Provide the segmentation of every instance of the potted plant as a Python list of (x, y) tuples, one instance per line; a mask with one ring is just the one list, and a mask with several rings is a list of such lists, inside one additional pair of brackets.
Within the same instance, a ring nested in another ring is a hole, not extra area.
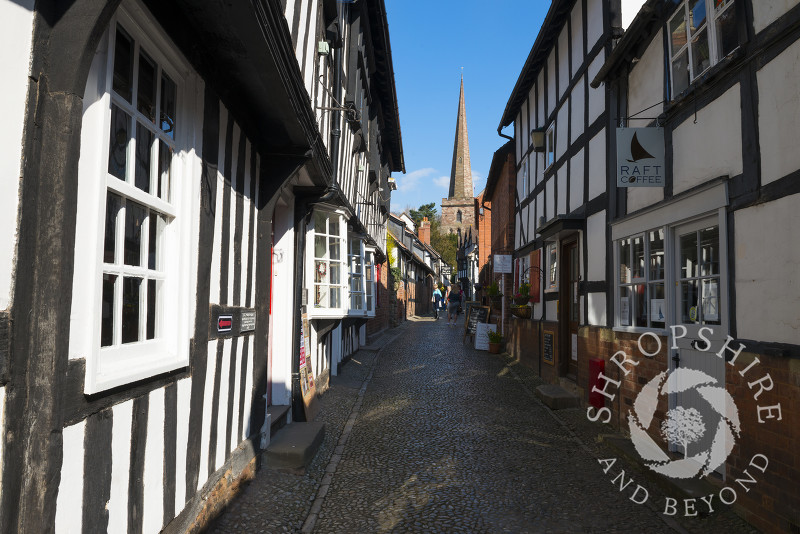
[(489, 341), (489, 353), (499, 354), (501, 345), (503, 340), (502, 334), (500, 332), (489, 330), (487, 334)]
[(502, 305), (502, 298), (497, 281), (493, 281), (486, 289), (488, 295), (493, 307), (499, 309)]
[(529, 302), (530, 298), (529, 291), (530, 293), (530, 286), (527, 282), (520, 285), (518, 292), (514, 296), (514, 302), (518, 305), (525, 305)]

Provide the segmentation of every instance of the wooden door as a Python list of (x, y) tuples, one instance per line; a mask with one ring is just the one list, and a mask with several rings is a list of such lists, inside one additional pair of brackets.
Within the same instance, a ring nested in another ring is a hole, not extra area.
[(560, 355), (560, 374), (574, 381), (577, 379), (577, 351), (579, 316), (580, 312), (579, 295), (580, 266), (577, 241), (565, 242), (561, 251), (561, 278), (559, 325), (561, 346)]

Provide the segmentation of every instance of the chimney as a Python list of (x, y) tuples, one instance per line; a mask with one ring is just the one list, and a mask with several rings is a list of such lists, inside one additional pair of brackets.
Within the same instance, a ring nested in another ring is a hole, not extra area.
[(424, 217), (422, 222), (420, 224), (418, 230), (418, 236), (421, 241), (427, 245), (430, 245), (430, 223), (427, 217)]

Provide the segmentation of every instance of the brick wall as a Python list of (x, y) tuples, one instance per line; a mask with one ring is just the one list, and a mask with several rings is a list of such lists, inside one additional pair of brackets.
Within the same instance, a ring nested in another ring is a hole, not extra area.
[[(478, 219), (478, 240), (479, 262), (478, 266), (479, 272), (479, 283), (484, 286), (491, 284), (491, 269), (488, 263), (491, 252), (491, 227), (492, 213), (491, 209), (492, 205), (490, 201), (483, 202), (483, 192), (477, 197), (479, 206)], [(480, 214), (480, 205), (485, 204), (486, 208), (483, 214)]]

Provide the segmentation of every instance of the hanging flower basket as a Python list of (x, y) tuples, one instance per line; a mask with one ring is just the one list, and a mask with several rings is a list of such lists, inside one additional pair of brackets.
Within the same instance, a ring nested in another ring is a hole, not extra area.
[(489, 297), (493, 307), (499, 310), (502, 306), (502, 295), (495, 295)]
[(531, 313), (532, 309), (528, 306), (522, 306), (518, 307), (511, 307), (511, 311), (514, 316), (521, 318), (529, 319), (531, 317)]
[(514, 299), (515, 304), (519, 305), (520, 306), (524, 306), (528, 304), (530, 297), (526, 295), (524, 296), (515, 296)]

